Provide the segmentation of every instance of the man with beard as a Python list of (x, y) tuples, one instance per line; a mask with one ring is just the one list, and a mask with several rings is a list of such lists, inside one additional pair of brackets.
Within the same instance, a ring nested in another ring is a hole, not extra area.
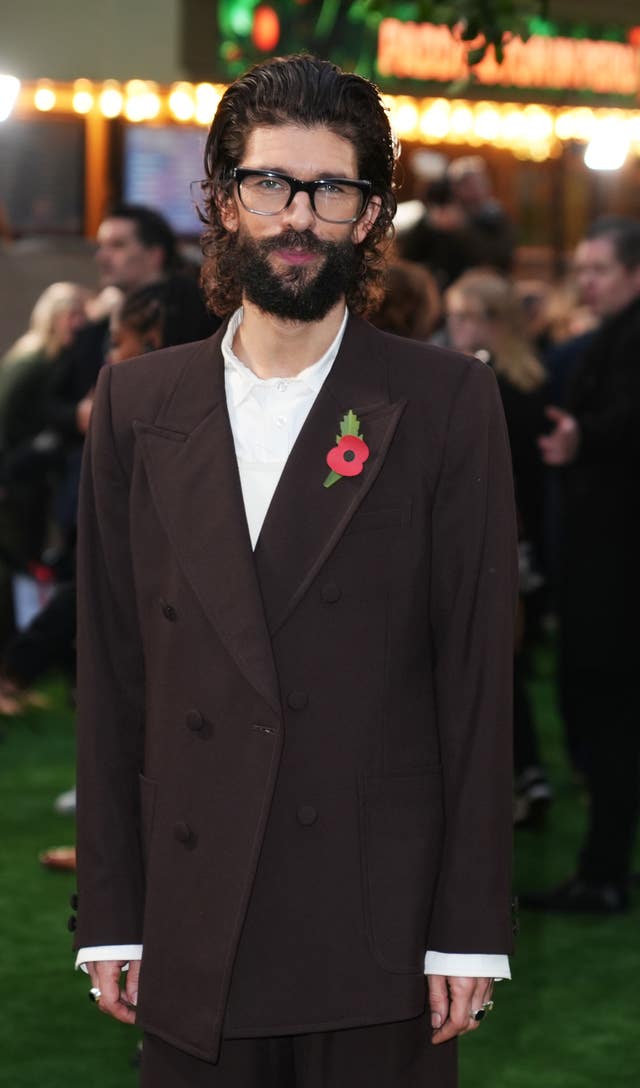
[(385, 243), (394, 211), (394, 147), (385, 110), (373, 85), (312, 57), (291, 57), (262, 63), (226, 90), (213, 123), (206, 150), (205, 286), (213, 309), (229, 318), (212, 340), (123, 363), (100, 376), (84, 469), (81, 513), (79, 667), (79, 909), (76, 945), (100, 1010), (145, 1029), (141, 1084), (158, 1088), (192, 1085), (244, 1088), (376, 1088), (456, 1085), (456, 1037), (477, 1027), (491, 1006), (492, 978), (507, 976), (512, 932), (510, 904), (510, 690), (515, 602), (515, 531), (508, 448), (495, 380), (480, 362), (379, 333), (361, 318), (379, 296)]

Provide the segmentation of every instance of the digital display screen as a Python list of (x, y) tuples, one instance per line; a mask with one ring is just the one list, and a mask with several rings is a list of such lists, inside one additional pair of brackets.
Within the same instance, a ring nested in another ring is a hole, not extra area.
[(145, 205), (163, 214), (177, 234), (183, 236), (195, 236), (201, 233), (202, 225), (196, 213), (195, 202), (201, 195), (198, 183), (203, 176), (203, 159), (207, 130), (196, 126), (142, 126), (132, 125), (125, 128), (122, 195), (125, 202)]

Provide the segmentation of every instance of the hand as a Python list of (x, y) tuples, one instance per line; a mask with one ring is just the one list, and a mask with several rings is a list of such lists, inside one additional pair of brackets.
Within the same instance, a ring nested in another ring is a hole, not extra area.
[(473, 1021), (471, 1014), (481, 1008), (484, 1003), (490, 1001), (493, 988), (493, 979), (433, 975), (429, 975), (428, 979), (431, 1022), (434, 1031), (432, 1042), (436, 1045), (443, 1043), (455, 1037), (477, 1029), (480, 1025), (480, 1021)]
[(80, 434), (86, 434), (91, 416), (93, 405), (93, 393), (90, 393), (76, 404), (76, 423), (77, 429)]
[(548, 435), (538, 438), (538, 445), (545, 463), (549, 465), (560, 466), (567, 464), (575, 459), (580, 445), (580, 428), (576, 419), (568, 413), (550, 405), (544, 412), (555, 425), (554, 430)]
[(97, 1005), (101, 1012), (105, 1013), (124, 1023), (135, 1024), (140, 968), (141, 960), (132, 960), (128, 969), (124, 989), (121, 989), (120, 980), (122, 969), (127, 961), (94, 961), (87, 964), (93, 987), (98, 988), (102, 993)]

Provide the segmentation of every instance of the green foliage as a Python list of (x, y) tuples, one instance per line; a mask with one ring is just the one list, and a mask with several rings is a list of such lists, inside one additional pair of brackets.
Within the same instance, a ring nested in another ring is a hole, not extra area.
[(361, 0), (369, 10), (381, 18), (386, 17), (418, 22), (428, 22), (439, 25), (448, 25), (451, 29), (457, 27), (463, 41), (474, 44), (468, 54), (468, 63), (471, 68), (482, 60), (489, 46), (494, 46), (498, 62), (502, 61), (504, 53), (503, 48), (505, 37), (518, 36), (525, 41), (531, 34), (531, 20), (537, 17), (542, 20), (546, 15), (547, 5), (546, 0), (458, 0), (454, 3), (443, 0), (416, 0), (412, 3), (395, 4), (386, 0)]

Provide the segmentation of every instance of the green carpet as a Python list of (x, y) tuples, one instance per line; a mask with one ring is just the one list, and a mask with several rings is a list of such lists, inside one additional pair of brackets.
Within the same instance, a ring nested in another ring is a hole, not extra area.
[[(63, 684), (54, 681), (45, 688), (53, 703), (49, 710), (31, 710), (20, 718), (0, 723), (0, 801), (2, 816), (0, 867), (0, 1088), (67, 1088), (71, 1085), (87, 1085), (91, 1088), (134, 1088), (137, 1079), (131, 1064), (138, 1036), (135, 1030), (104, 1018), (87, 1000), (87, 977), (72, 970), (71, 937), (65, 929), (74, 877), (47, 872), (37, 863), (38, 852), (47, 846), (65, 844), (73, 839), (73, 819), (53, 814), (52, 800), (73, 783), (73, 722)], [(598, 920), (537, 917), (523, 912), (518, 950), (512, 964), (514, 981), (497, 985), (496, 1010), (476, 1033), (461, 1042), (461, 1088), (637, 1088), (640, 1084), (640, 893), (634, 911), (622, 919)], [(517, 832), (516, 885), (521, 888), (545, 887), (566, 876), (572, 869), (584, 819), (584, 800), (568, 775), (562, 756), (559, 724), (554, 716), (549, 653), (540, 654), (532, 684), (543, 742), (556, 793), (546, 831)]]

